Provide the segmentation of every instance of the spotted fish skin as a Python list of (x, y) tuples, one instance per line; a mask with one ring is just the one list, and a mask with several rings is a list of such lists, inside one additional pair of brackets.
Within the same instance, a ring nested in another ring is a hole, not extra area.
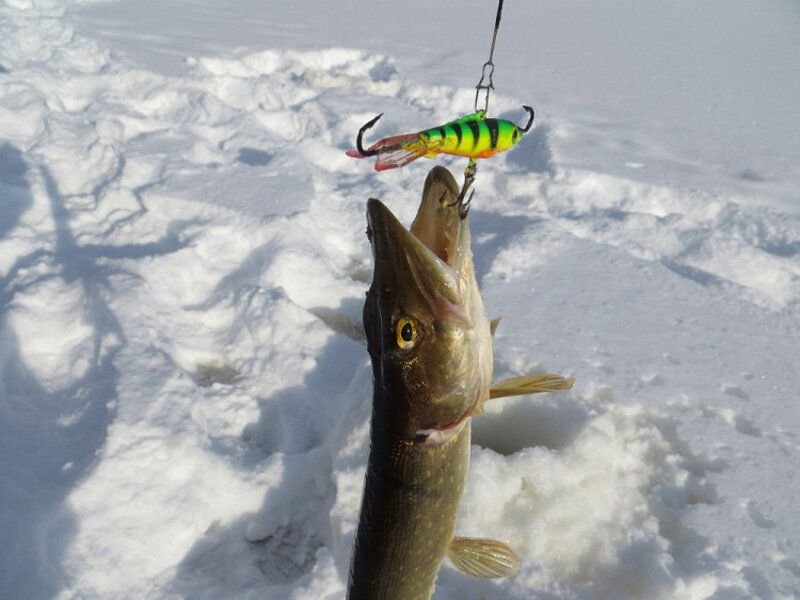
[(374, 386), (369, 455), (365, 486), (350, 572), (348, 600), (428, 600), (433, 592), (437, 574), (454, 536), (455, 523), (467, 473), (470, 449), (470, 419), (489, 397), (493, 361), (490, 325), (476, 282), (472, 260), (468, 217), (462, 220), (456, 201), (459, 189), (452, 175), (443, 167), (435, 167), (427, 178), (418, 215), (409, 232), (379, 200), (370, 199), (367, 212), (375, 265), (374, 277), (364, 306), (364, 324), (373, 368)]
[(439, 569), (454, 535), (455, 523), (466, 477), (470, 450), (470, 430), (468, 426), (440, 447), (406, 446), (396, 444), (381, 451), (373, 444), (351, 574), (349, 600), (387, 600), (397, 598), (412, 600), (426, 600), (431, 597)]

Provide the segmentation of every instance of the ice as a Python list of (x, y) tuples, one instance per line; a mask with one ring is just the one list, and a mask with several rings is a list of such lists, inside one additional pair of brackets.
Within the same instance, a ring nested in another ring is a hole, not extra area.
[[(0, 598), (248, 598), (333, 600), (343, 598), (366, 461), (372, 381), (360, 320), (372, 266), (363, 217), (367, 197), (379, 197), (410, 224), (430, 160), (382, 174), (344, 155), (361, 124), (383, 111), (373, 139), (435, 125), (470, 111), (494, 16), (494, 5), (322, 3), (16, 0), (0, 7), (0, 560)], [(433, 599), (667, 598), (672, 599), (792, 598), (800, 595), (799, 454), (800, 250), (797, 9), (785, 5), (601, 2), (576, 6), (547, 0), (535, 3), (507, 2), (498, 43), (492, 113), (519, 120), (523, 103), (536, 106), (536, 123), (516, 149), (480, 164), (471, 214), (476, 270), (491, 317), (504, 317), (495, 337), (495, 377), (554, 371), (577, 379), (572, 392), (492, 401), (474, 423), (473, 458), (457, 531), (505, 540), (521, 554), (522, 570), (513, 580), (478, 581), (445, 565)], [(459, 176), (464, 161), (439, 159)]]

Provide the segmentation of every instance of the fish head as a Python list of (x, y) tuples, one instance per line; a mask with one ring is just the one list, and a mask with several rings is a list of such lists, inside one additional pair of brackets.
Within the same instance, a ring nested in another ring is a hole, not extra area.
[(476, 282), (470, 244), (469, 219), (458, 200), (459, 188), (448, 169), (437, 166), (428, 174), (417, 215), (410, 229), (406, 229), (388, 208), (376, 198), (368, 201), (368, 233), (372, 246), (375, 264), (373, 280), (364, 306), (364, 323), (375, 381), (373, 426), (387, 427), (391, 435), (425, 445), (439, 445), (454, 435), (488, 398), (493, 362), (490, 326)]

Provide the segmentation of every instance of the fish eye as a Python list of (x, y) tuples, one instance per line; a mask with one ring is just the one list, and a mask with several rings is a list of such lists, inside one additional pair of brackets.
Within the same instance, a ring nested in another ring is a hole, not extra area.
[(398, 347), (404, 350), (408, 350), (414, 347), (417, 337), (417, 329), (413, 320), (404, 316), (398, 320), (395, 327), (396, 341)]

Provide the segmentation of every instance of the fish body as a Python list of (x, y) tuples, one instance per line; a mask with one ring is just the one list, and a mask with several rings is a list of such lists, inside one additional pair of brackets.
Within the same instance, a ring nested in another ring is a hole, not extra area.
[(376, 155), (375, 170), (380, 171), (403, 166), (423, 156), (430, 158), (443, 154), (462, 156), (472, 159), (487, 158), (511, 148), (521, 140), (525, 130), (508, 120), (487, 117), (483, 109), (442, 125), (417, 132), (384, 138), (375, 143), (363, 153), (356, 150), (347, 151), (348, 156), (360, 158)]
[(347, 600), (430, 600), (441, 564), (446, 555), (459, 570), (473, 576), (494, 578), (514, 575), (519, 568), (519, 559), (505, 543), (490, 539), (457, 537), (454, 530), (469, 464), (471, 418), (482, 412), (484, 403), (491, 398), (569, 389), (573, 380), (550, 374), (520, 376), (492, 385), (493, 358), (492, 335), (498, 320), (489, 321), (476, 281), (470, 244), (469, 219), (454, 178), (447, 169), (437, 166), (429, 172), (416, 218), (408, 231), (382, 202), (370, 198), (367, 209), (368, 227), (375, 262), (373, 280), (364, 305), (363, 320), (373, 372), (373, 397), (369, 452), (364, 491), (349, 575)]
[(466, 426), (442, 447), (431, 448), (418, 445), (393, 445), (388, 448), (384, 459), (376, 457), (370, 460), (369, 472), (351, 572), (348, 600), (387, 600), (391, 599), (428, 600), (433, 592), (437, 575), (454, 535), (455, 523), (466, 477), (470, 450), (470, 428)]
[(454, 539), (455, 523), (467, 473), (470, 448), (470, 418), (489, 397), (493, 360), (490, 326), (476, 282), (471, 254), (468, 218), (462, 219), (457, 205), (458, 187), (449, 171), (436, 166), (427, 178), (419, 213), (409, 232), (379, 200), (368, 200), (368, 223), (375, 261), (374, 277), (364, 306), (364, 324), (373, 368), (374, 388), (369, 457), (364, 494), (351, 566), (348, 600), (427, 600), (431, 596), (438, 570)]

